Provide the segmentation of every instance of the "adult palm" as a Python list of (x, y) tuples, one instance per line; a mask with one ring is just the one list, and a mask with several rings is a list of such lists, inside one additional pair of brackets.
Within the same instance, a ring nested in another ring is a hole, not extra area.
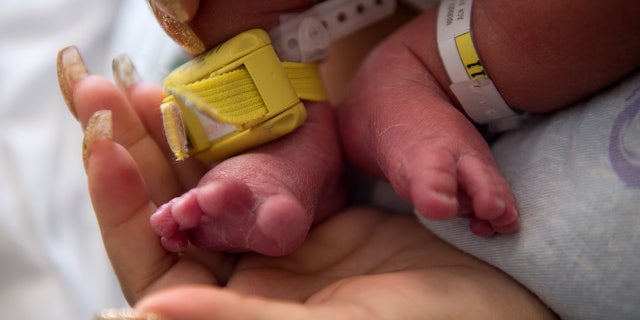
[(74, 109), (84, 127), (98, 109), (110, 109), (113, 120), (113, 139), (106, 139), (104, 134), (95, 135), (95, 127), (90, 124), (85, 143), (85, 163), (91, 197), (107, 251), (126, 298), (140, 310), (157, 314), (168, 319), (316, 319), (330, 319), (481, 318), (540, 318), (553, 316), (537, 298), (502, 272), (444, 243), (416, 222), (412, 217), (392, 215), (366, 208), (347, 209), (313, 228), (303, 245), (290, 256), (271, 257), (250, 253), (219, 253), (190, 248), (185, 253), (177, 254), (166, 251), (149, 225), (149, 218), (158, 205), (192, 187), (207, 169), (194, 162), (176, 164), (162, 142), (162, 131), (156, 107), (163, 93), (157, 85), (137, 84), (129, 86), (124, 94), (112, 84), (99, 77), (88, 77), (74, 85)]

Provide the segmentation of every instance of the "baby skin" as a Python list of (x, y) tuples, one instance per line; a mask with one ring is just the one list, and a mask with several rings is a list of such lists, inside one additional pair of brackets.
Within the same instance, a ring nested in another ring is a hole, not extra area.
[[(429, 219), (447, 219), (457, 215), (470, 217), (472, 232), (486, 237), (496, 232), (513, 232), (519, 228), (518, 210), (514, 196), (497, 168), (487, 144), (459, 107), (449, 88), (450, 82), (440, 58), (436, 38), (437, 8), (424, 13), (403, 26), (371, 52), (359, 69), (338, 110), (342, 144), (349, 160), (361, 168), (388, 179), (397, 193), (413, 204), (417, 213)], [(588, 5), (575, 1), (559, 1), (552, 5), (531, 1), (520, 2), (475, 0), (473, 4), (472, 23), (475, 45), (484, 67), (509, 106), (520, 111), (538, 113), (557, 110), (599, 90), (637, 68), (640, 36), (628, 35), (622, 42), (615, 40), (620, 31), (636, 28), (639, 22), (627, 13), (639, 9), (637, 2), (618, 3), (613, 8), (597, 1)], [(566, 16), (564, 8), (575, 7), (578, 12)]]
[(339, 107), (341, 136), (349, 160), (361, 168), (389, 180), (397, 194), (412, 203), (417, 214), (433, 220), (444, 220), (457, 216), (470, 217), (470, 229), (479, 236), (490, 236), (497, 232), (508, 233), (516, 231), (519, 227), (519, 219), (516, 201), (508, 185), (497, 168), (487, 143), (473, 124), (454, 103), (451, 95), (445, 89), (448, 85), (446, 76), (438, 78), (432, 69), (443, 72), (434, 40), (430, 42), (425, 33), (435, 36), (435, 12), (431, 11), (417, 18), (393, 34), (369, 55), (353, 79), (353, 84)]
[[(109, 134), (115, 142), (127, 148), (133, 155), (150, 192), (159, 196), (151, 199), (157, 210), (150, 218), (152, 228), (161, 238), (162, 245), (169, 251), (180, 252), (187, 250), (189, 242), (198, 247), (216, 251), (253, 251), (272, 256), (280, 256), (294, 251), (304, 240), (311, 225), (343, 207), (345, 196), (342, 181), (343, 161), (338, 143), (334, 109), (325, 103), (307, 103), (307, 120), (301, 128), (282, 138), (223, 161), (210, 168), (194, 159), (175, 162), (167, 144), (161, 144), (161, 149), (145, 147), (152, 141), (165, 141), (158, 109), (164, 92), (158, 84), (140, 81), (128, 58), (122, 57), (114, 60), (114, 76), (118, 86), (101, 77), (89, 75), (76, 47), (68, 47), (59, 53), (59, 81), (69, 108), (86, 129), (87, 137), (99, 136), (104, 131), (92, 123), (104, 111), (109, 111), (112, 128)], [(158, 158), (172, 159), (167, 168), (158, 162)], [(157, 175), (158, 167), (174, 175)], [(85, 138), (85, 153), (89, 142), (94, 138)], [(179, 185), (169, 183), (179, 177)]]
[[(308, 116), (304, 125), (292, 133), (268, 144), (250, 150), (213, 165), (196, 186), (161, 206), (151, 218), (151, 226), (161, 238), (162, 245), (169, 251), (180, 252), (188, 248), (189, 243), (204, 249), (220, 251), (252, 251), (273, 256), (285, 255), (294, 251), (304, 240), (311, 226), (341, 208), (345, 202), (345, 193), (342, 181), (343, 157), (338, 141), (338, 133), (334, 110), (327, 104), (305, 102)], [(197, 54), (243, 31), (253, 28), (269, 29), (277, 24), (282, 13), (305, 10), (313, 5), (313, 1), (303, 0), (256, 1), (205, 1), (181, 0), (182, 8), (175, 8), (171, 1), (150, 1), (151, 5), (160, 23), (170, 35), (190, 53)], [(176, 25), (183, 26), (176, 36)], [(167, 27), (167, 21), (171, 21), (171, 27)]]
[[(417, 211), (432, 219), (447, 219), (459, 215), (471, 217), (471, 230), (480, 236), (489, 236), (497, 232), (514, 232), (519, 225), (515, 199), (493, 161), (488, 146), (472, 125), (432, 83), (408, 81), (413, 87), (402, 84), (395, 92), (390, 85), (415, 74), (414, 79), (424, 78), (428, 73), (422, 61), (416, 60), (409, 50), (403, 50), (400, 67), (394, 70), (378, 70), (364, 66), (348, 99), (341, 107), (343, 140), (353, 163), (388, 178), (398, 193), (416, 206)], [(185, 250), (190, 242), (199, 247), (213, 250), (234, 251), (249, 250), (271, 255), (289, 254), (300, 245), (312, 225), (340, 207), (343, 193), (340, 179), (342, 159), (337, 136), (328, 115), (319, 115), (315, 106), (309, 106), (310, 119), (294, 133), (267, 145), (234, 157), (215, 165), (193, 189), (163, 205), (151, 218), (152, 227), (159, 234), (166, 249), (177, 252)], [(397, 49), (389, 46), (380, 49), (371, 59), (383, 59)], [(371, 90), (375, 87), (389, 88), (384, 91)], [(394, 65), (392, 61), (382, 61), (382, 65)], [(403, 112), (392, 112), (394, 105)], [(372, 164), (381, 165), (378, 171)]]
[(336, 123), (332, 108), (325, 104), (307, 103), (308, 119), (304, 125), (292, 133), (273, 142), (230, 158), (215, 165), (202, 178), (195, 188), (161, 206), (151, 218), (152, 227), (161, 237), (165, 249), (176, 252), (185, 250), (189, 242), (201, 248), (219, 251), (254, 251), (264, 254), (275, 256), (291, 253), (302, 243), (312, 224), (326, 217), (342, 207), (344, 202), (344, 192), (341, 179), (343, 160), (338, 143)]
[[(282, 255), (293, 252), (304, 239), (311, 225), (336, 211), (344, 202), (341, 180), (342, 159), (336, 129), (349, 161), (358, 167), (389, 180), (396, 192), (415, 206), (416, 212), (430, 219), (448, 219), (458, 215), (470, 218), (470, 229), (481, 237), (517, 231), (520, 225), (516, 201), (509, 187), (499, 172), (487, 144), (456, 103), (448, 89), (449, 81), (440, 59), (436, 43), (436, 11), (432, 10), (419, 16), (398, 30), (373, 51), (363, 63), (338, 108), (338, 129), (327, 105), (308, 104), (309, 120), (293, 134), (217, 164), (200, 181), (197, 186), (158, 209), (150, 220), (166, 248), (172, 251), (185, 251), (189, 242), (206, 249), (232, 251), (253, 251), (270, 255)], [(557, 109), (598, 90), (633, 69), (637, 64), (633, 48), (617, 52), (588, 50), (609, 47), (607, 39), (617, 39), (619, 26), (602, 20), (601, 9), (582, 5), (580, 19), (567, 18), (560, 8), (528, 2), (526, 10), (510, 1), (474, 1), (473, 18), (474, 39), (484, 66), (509, 105), (515, 109), (527, 112), (545, 112)], [(616, 62), (597, 65), (586, 71), (574, 72), (574, 66), (588, 65), (591, 59)], [(591, 25), (606, 25), (598, 29), (599, 37), (583, 32)], [(532, 17), (545, 20), (535, 27), (523, 23)], [(257, 24), (245, 27), (270, 27), (261, 17)], [(254, 1), (246, 5), (262, 6), (271, 2)], [(513, 42), (515, 33), (527, 41)], [(225, 8), (217, 7), (214, 13), (221, 15)], [(286, 1), (279, 1), (280, 9), (286, 8)], [(546, 52), (564, 52), (551, 57)], [(291, 1), (299, 9), (301, 1)], [(263, 10), (272, 14), (284, 11)], [(194, 29), (203, 23), (192, 23)]]

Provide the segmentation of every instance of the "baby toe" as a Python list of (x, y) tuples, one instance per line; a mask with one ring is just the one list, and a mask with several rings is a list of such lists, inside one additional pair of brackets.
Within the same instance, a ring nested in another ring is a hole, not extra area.
[[(407, 159), (406, 164), (401, 168), (399, 173), (395, 175), (408, 177), (410, 193), (410, 199), (419, 213), (426, 218), (436, 220), (442, 220), (452, 218), (458, 213), (460, 206), (458, 195), (458, 185), (455, 159), (448, 150), (441, 148), (424, 148), (422, 152), (412, 155), (411, 159)], [(391, 176), (392, 181), (401, 181), (395, 184), (396, 189), (402, 190), (402, 179), (395, 179)]]
[(178, 231), (171, 235), (166, 236), (162, 236), (160, 240), (163, 247), (168, 251), (178, 253), (183, 252), (187, 249), (189, 241), (186, 233), (182, 230), (178, 230)]
[(278, 195), (271, 197), (264, 202), (260, 208), (256, 219), (257, 232), (254, 236), (252, 249), (261, 253), (274, 256), (278, 256), (288, 254), (294, 251), (304, 240), (312, 224), (312, 215), (306, 211), (302, 205), (295, 197), (286, 195)]
[(199, 225), (203, 212), (199, 205), (195, 190), (193, 190), (188, 192), (176, 199), (171, 207), (171, 215), (175, 222), (182, 228), (186, 229), (195, 227)]
[(173, 218), (171, 211), (171, 207), (173, 203), (173, 200), (160, 207), (151, 215), (150, 220), (150, 224), (153, 231), (160, 236), (169, 236), (173, 234), (178, 230), (179, 226)]
[(515, 199), (508, 185), (498, 170), (496, 165), (480, 156), (468, 155), (460, 159), (458, 167), (460, 186), (471, 200), (473, 213), (476, 217), (482, 220), (493, 221), (497, 224), (505, 224), (512, 223), (517, 214), (514, 214), (516, 205)]
[(496, 233), (492, 226), (488, 221), (479, 219), (474, 217), (472, 218), (471, 218), (469, 226), (471, 231), (475, 234), (481, 237), (485, 237), (487, 238), (492, 236)]
[(511, 207), (506, 210), (504, 214), (497, 218), (489, 221), (489, 222), (496, 231), (502, 233), (509, 233), (517, 231), (520, 227), (520, 223), (518, 210), (514, 207)]

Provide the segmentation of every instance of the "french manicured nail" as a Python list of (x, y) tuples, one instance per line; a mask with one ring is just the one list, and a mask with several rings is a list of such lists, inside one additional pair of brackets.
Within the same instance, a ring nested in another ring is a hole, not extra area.
[(88, 71), (76, 46), (70, 46), (65, 48), (64, 48), (58, 52), (57, 61), (57, 75), (60, 89), (66, 104), (72, 114), (77, 118), (77, 113), (73, 101), (73, 85), (89, 75)]
[(192, 54), (199, 54), (205, 51), (205, 47), (203, 43), (189, 26), (189, 25), (174, 18), (160, 9), (156, 4), (154, 0), (147, 0), (157, 20), (166, 33), (185, 50)]
[(86, 127), (83, 142), (83, 146), (82, 150), (83, 156), (83, 161), (86, 167), (92, 145), (97, 141), (104, 140), (112, 140), (113, 136), (112, 113), (110, 110), (98, 110), (90, 118)]
[(157, 315), (138, 311), (130, 309), (110, 309), (101, 312), (100, 314), (94, 316), (93, 320), (161, 320), (162, 318)]
[(123, 54), (113, 59), (112, 64), (112, 68), (115, 81), (118, 86), (123, 90), (129, 87), (134, 84), (141, 82), (141, 78), (137, 72), (129, 56), (125, 54)]
[(174, 102), (167, 103), (164, 103), (160, 106), (163, 122), (164, 131), (170, 148), (178, 161), (184, 160), (189, 156), (187, 144), (186, 132), (181, 111), (178, 105)]
[(182, 1), (178, 0), (151, 0), (159, 9), (168, 15), (177, 20), (181, 22), (185, 22), (189, 20), (190, 16), (183, 6)]

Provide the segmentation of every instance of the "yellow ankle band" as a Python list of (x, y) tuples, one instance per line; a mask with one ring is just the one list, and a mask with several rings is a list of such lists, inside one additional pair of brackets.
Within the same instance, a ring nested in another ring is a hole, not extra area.
[(316, 63), (281, 62), (272, 47), (270, 38), (264, 30), (254, 29), (242, 33), (179, 67), (165, 78), (164, 84), (167, 94), (161, 106), (166, 137), (170, 147), (178, 161), (192, 155), (205, 162), (220, 161), (247, 149), (273, 140), (294, 130), (306, 120), (306, 111), (300, 99), (315, 101), (326, 101), (327, 97)]

